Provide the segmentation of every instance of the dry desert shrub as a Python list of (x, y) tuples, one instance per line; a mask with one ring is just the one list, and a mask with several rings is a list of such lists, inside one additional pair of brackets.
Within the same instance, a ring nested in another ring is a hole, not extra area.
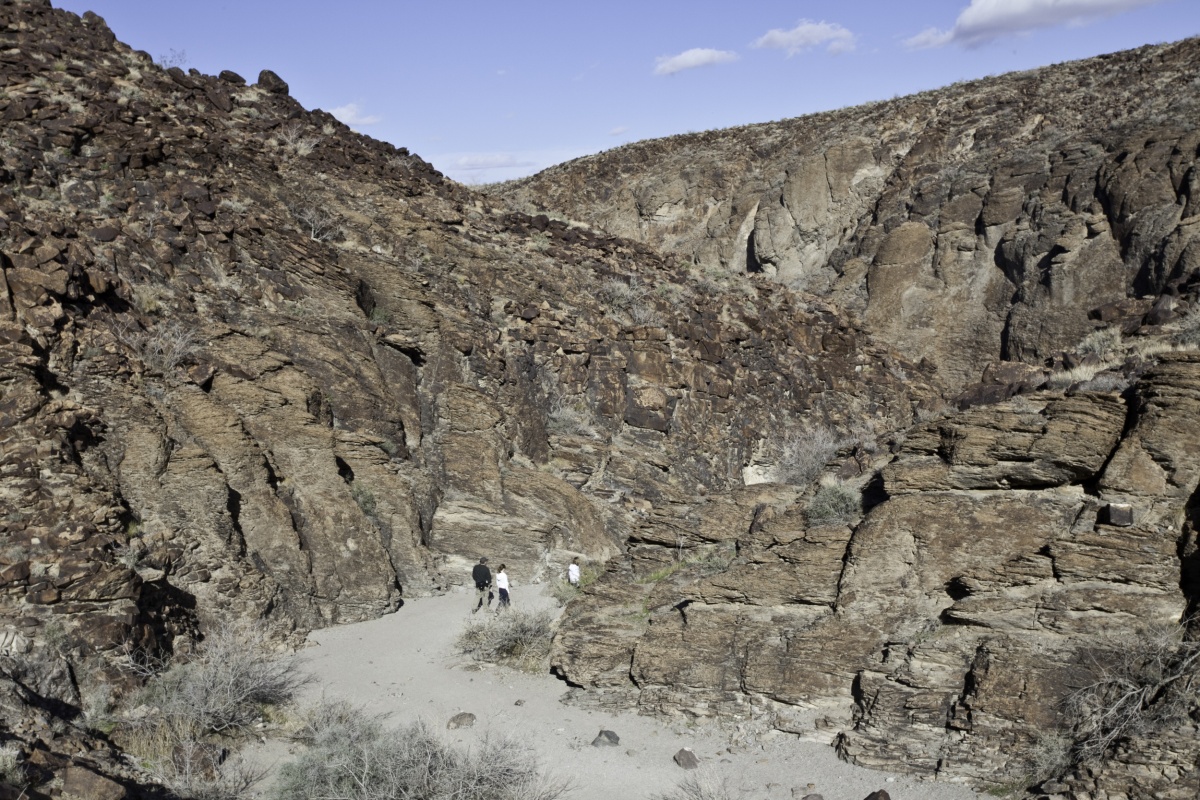
[(1077, 352), (1083, 355), (1093, 355), (1102, 360), (1107, 358), (1122, 347), (1123, 339), (1120, 329), (1114, 327), (1098, 329), (1087, 335), (1076, 347)]
[(316, 147), (321, 141), (322, 137), (308, 134), (300, 123), (294, 122), (280, 128), (277, 132), (277, 136), (282, 145), (297, 157), (303, 157), (311, 154)]
[(482, 620), (472, 620), (459, 636), (457, 643), (459, 651), (479, 661), (504, 664), (531, 671), (539, 670), (548, 656), (553, 632), (553, 616), (547, 611), (532, 612), (517, 610), (509, 610), (493, 616), (489, 615)]
[(431, 800), (556, 800), (567, 793), (570, 785), (543, 772), (531, 750), (513, 739), (487, 734), (471, 749), (461, 750), (445, 745), (422, 721), (392, 729), (385, 726), (386, 715), (375, 715), (345, 703), (324, 703), (310, 711), (300, 738), (308, 747), (297, 759), (282, 766), (272, 796), (273, 800), (404, 800), (424, 798)]
[(1087, 680), (1069, 696), (1065, 704), (1065, 717), (1070, 725), (1073, 740), (1072, 755), (1076, 763), (1101, 759), (1120, 741), (1164, 730), (1184, 722), (1200, 707), (1200, 642), (1190, 637), (1184, 626), (1152, 626), (1127, 634), (1108, 637), (1084, 653), (1083, 666)]
[(777, 474), (780, 481), (797, 485), (807, 485), (813, 481), (842, 445), (842, 440), (830, 427), (814, 426), (787, 435), (777, 446), (776, 451)]
[(225, 761), (225, 742), (242, 734), (261, 720), (264, 707), (287, 704), (305, 681), (292, 662), (273, 653), (262, 627), (247, 623), (228, 625), (211, 632), (188, 661), (169, 666), (157, 659), (140, 654), (127, 653), (126, 668), (148, 679), (121, 725), (128, 750), (141, 759), (152, 776), (178, 796), (200, 800), (238, 800), (248, 795), (261, 774), (236, 761)]
[(128, 323), (118, 327), (115, 331), (117, 339), (131, 349), (137, 357), (151, 372), (166, 376), (171, 374), (178, 366), (197, 352), (200, 348), (199, 339), (193, 330), (174, 321), (170, 321), (145, 330)]
[(319, 206), (304, 204), (298, 204), (289, 209), (296, 220), (301, 223), (305, 231), (313, 241), (324, 242), (330, 241), (336, 238), (341, 234), (340, 219), (334, 214)]

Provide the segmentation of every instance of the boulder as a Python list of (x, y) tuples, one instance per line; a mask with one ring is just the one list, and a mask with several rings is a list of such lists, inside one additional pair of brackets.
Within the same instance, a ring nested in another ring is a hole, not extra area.
[(127, 791), (122, 785), (85, 767), (79, 766), (69, 766), (63, 771), (62, 795), (65, 800), (124, 800), (127, 796)]
[(269, 93), (277, 95), (287, 95), (289, 92), (289, 85), (273, 71), (265, 69), (259, 72), (257, 85)]
[(476, 720), (476, 716), (468, 712), (459, 712), (450, 718), (446, 725), (447, 729), (452, 729), (469, 728), (474, 727)]
[(602, 729), (592, 742), (592, 746), (599, 747), (618, 746), (620, 741), (619, 737), (614, 731)]

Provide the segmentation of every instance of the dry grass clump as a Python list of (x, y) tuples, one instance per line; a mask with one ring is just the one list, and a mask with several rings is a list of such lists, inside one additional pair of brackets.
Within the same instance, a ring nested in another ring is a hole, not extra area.
[(26, 781), (21, 751), (18, 745), (13, 741), (0, 747), (0, 784), (24, 788)]
[(481, 620), (472, 620), (460, 635), (456, 643), (459, 651), (479, 661), (505, 664), (529, 671), (539, 671), (548, 657), (553, 633), (553, 616), (547, 611), (535, 611), (508, 610), (502, 613), (486, 616)]
[(1102, 364), (1083, 364), (1070, 369), (1052, 373), (1047, 380), (1047, 388), (1062, 390), (1078, 384), (1089, 382), (1106, 367)]
[(703, 769), (682, 778), (671, 791), (653, 796), (653, 800), (735, 800), (739, 795), (730, 785), (728, 779)]
[(488, 735), (470, 750), (459, 750), (444, 744), (422, 721), (396, 728), (387, 728), (384, 715), (374, 715), (345, 703), (325, 703), (311, 711), (300, 738), (308, 747), (297, 759), (282, 766), (270, 797), (274, 800), (404, 800), (422, 798), (441, 800), (556, 800), (568, 792), (569, 784), (542, 772), (532, 751), (512, 738)]

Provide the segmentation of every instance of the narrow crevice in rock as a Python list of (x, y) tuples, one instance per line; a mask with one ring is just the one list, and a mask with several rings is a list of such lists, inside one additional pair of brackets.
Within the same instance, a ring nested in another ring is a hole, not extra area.
[(1177, 551), (1180, 562), (1180, 588), (1187, 601), (1185, 617), (1193, 631), (1200, 623), (1200, 486), (1198, 486), (1185, 505), (1183, 526), (1177, 545)]
[(245, 535), (240, 523), (240, 519), (242, 503), (242, 497), (240, 493), (226, 482), (227, 497), (226, 508), (236, 540), (235, 544), (239, 556), (244, 556), (246, 548)]

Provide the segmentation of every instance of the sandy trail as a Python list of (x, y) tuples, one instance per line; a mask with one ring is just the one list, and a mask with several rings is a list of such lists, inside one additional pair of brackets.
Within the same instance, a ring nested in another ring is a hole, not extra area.
[[(473, 594), (465, 591), (409, 600), (398, 612), (376, 620), (317, 631), (308, 637), (312, 645), (298, 655), (301, 668), (315, 678), (303, 700), (343, 699), (389, 715), (396, 724), (422, 718), (449, 741), (468, 747), (487, 731), (509, 734), (532, 747), (547, 770), (574, 783), (568, 800), (645, 800), (673, 789), (685, 773), (671, 758), (680, 748), (691, 747), (704, 768), (727, 779), (735, 797), (758, 800), (796, 800), (813, 791), (828, 800), (861, 800), (876, 789), (886, 789), (894, 800), (964, 800), (978, 796), (965, 786), (923, 781), (855, 767), (838, 760), (832, 747), (779, 734), (755, 745), (732, 745), (726, 733), (715, 726), (665, 722), (631, 713), (615, 715), (560, 703), (566, 685), (548, 675), (532, 675), (497, 666), (478, 664), (454, 652), (454, 641), (469, 619)], [(536, 587), (515, 587), (514, 606), (528, 608), (554, 608), (554, 602)], [(446, 730), (447, 720), (462, 710), (477, 716), (475, 728)], [(621, 743), (615, 747), (594, 747), (590, 744), (602, 727), (618, 733)], [(267, 758), (284, 760), (289, 756), (281, 745)]]

